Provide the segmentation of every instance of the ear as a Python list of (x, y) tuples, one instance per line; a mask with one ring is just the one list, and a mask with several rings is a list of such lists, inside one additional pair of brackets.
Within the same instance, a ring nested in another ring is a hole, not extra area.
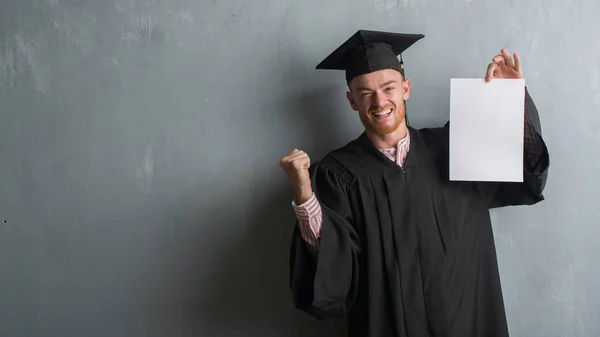
[(403, 100), (406, 101), (410, 96), (410, 90), (411, 84), (410, 79), (407, 79), (403, 81)]
[(346, 96), (351, 107), (354, 111), (359, 111), (359, 110), (354, 99), (352, 94), (351, 91), (347, 91), (346, 94)]

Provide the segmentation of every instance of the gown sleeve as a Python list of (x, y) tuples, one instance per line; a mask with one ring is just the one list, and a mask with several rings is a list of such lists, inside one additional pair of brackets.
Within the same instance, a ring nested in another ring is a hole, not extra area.
[(290, 259), (290, 284), (294, 303), (297, 308), (321, 319), (345, 315), (351, 308), (355, 300), (358, 287), (358, 259), (360, 251), (357, 233), (352, 225), (352, 214), (347, 189), (352, 179), (349, 174), (335, 160), (326, 157), (311, 168), (311, 180), (314, 191), (322, 210), (322, 224), (319, 239), (319, 250), (317, 256), (308, 248), (296, 225), (292, 240)]
[[(532, 205), (544, 200), (543, 191), (545, 187), (547, 180), (549, 165), (549, 155), (548, 150), (542, 136), (541, 125), (539, 115), (536, 107), (529, 93), (526, 88), (525, 97), (525, 116), (524, 125), (525, 129), (523, 163), (523, 183), (503, 182), (473, 182), (476, 191), (489, 208), (495, 208), (508, 206), (527, 205)], [(447, 142), (448, 140), (448, 123), (444, 128)]]
[(526, 89), (525, 100), (525, 148), (523, 162), (523, 183), (477, 183), (475, 186), (482, 199), (487, 203), (490, 208), (521, 205), (532, 205), (544, 200), (543, 191), (546, 184), (549, 166), (549, 155), (548, 150), (542, 136), (541, 125), (539, 115), (536, 107), (528, 91)]

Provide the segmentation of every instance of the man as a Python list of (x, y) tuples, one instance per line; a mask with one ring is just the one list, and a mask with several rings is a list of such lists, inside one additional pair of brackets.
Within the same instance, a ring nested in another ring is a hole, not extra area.
[[(527, 91), (525, 102), (525, 128), (524, 183), (454, 182), (448, 180), (449, 126), (417, 130), (407, 125), (405, 101), (409, 98), (411, 83), (404, 76), (403, 64), (397, 56), (424, 36), (368, 31), (359, 31), (322, 62), (317, 69), (345, 69), (348, 86), (347, 98), (353, 110), (357, 111), (365, 130), (357, 139), (330, 153), (309, 169), (310, 159), (304, 151), (294, 150), (279, 162), (292, 184), (295, 194), (293, 204), (298, 220), (291, 251), (291, 285), (294, 302), (298, 308), (320, 318), (345, 315), (349, 322), (349, 335), (375, 337), (396, 336), (499, 337), (508, 335), (489, 209), (508, 205), (531, 205), (542, 201), (549, 163), (548, 152), (543, 142), (536, 108)], [(486, 82), (498, 78), (523, 78), (520, 57), (502, 50), (487, 68)]]

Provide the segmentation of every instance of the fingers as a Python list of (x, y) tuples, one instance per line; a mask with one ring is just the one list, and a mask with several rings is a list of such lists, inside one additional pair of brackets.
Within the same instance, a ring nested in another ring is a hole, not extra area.
[(293, 150), (287, 154), (286, 155), (284, 158), (286, 158), (299, 155), (301, 154), (305, 154), (305, 152), (297, 149), (295, 149)]
[(287, 154), (286, 157), (299, 156), (297, 155), (307, 154), (304, 151), (296, 149), (294, 149), (294, 150)]
[(492, 63), (488, 65), (488, 67), (485, 79), (487, 83), (488, 82), (495, 78), (523, 78), (521, 67), (521, 61), (520, 57), (516, 52), (513, 56), (505, 49), (501, 49), (501, 54), (497, 55), (492, 58)]
[(298, 171), (302, 170), (307, 169), (310, 167), (310, 160), (308, 156), (307, 155), (304, 157), (302, 157), (294, 159), (291, 163), (292, 167), (293, 167)]
[(509, 52), (505, 49), (503, 49), (502, 48), (501, 53), (504, 58), (506, 64), (510, 67), (514, 67), (514, 62), (512, 57)]
[(521, 61), (520, 56), (516, 53), (514, 54), (515, 64), (515, 68), (519, 71), (521, 68)]
[(485, 82), (489, 82), (493, 79), (495, 70), (499, 67), (498, 63), (490, 63), (488, 66), (485, 79), (487, 81)]
[(310, 160), (309, 156), (305, 153), (296, 153), (288, 158), (285, 163), (284, 166), (289, 168), (293, 168), (294, 170), (299, 171), (304, 169), (308, 169), (310, 165)]
[(308, 154), (302, 151), (297, 151), (299, 152), (296, 152), (290, 156), (287, 157), (291, 160), (289, 161), (291, 161), (302, 158), (308, 158)]
[(292, 150), (288, 155), (281, 159), (280, 163), (281, 167), (288, 166), (296, 161), (307, 162), (309, 163), (309, 158), (308, 154), (303, 151), (296, 149)]
[(492, 62), (497, 63), (505, 62), (504, 56), (500, 54), (496, 55), (496, 56), (492, 58)]
[[(520, 67), (520, 59), (519, 54), (515, 53), (512, 57), (506, 49), (502, 49), (500, 54), (499, 54), (492, 58), (492, 62), (497, 63), (499, 63), (498, 64), (503, 62), (507, 65), (513, 67)], [(513, 62), (513, 57), (514, 55), (514, 60)]]

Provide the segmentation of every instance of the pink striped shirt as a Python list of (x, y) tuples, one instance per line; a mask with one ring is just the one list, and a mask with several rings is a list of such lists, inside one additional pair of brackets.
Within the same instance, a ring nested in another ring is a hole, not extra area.
[[(309, 200), (300, 205), (296, 205), (293, 201), (292, 206), (299, 223), (300, 235), (313, 249), (318, 250), (318, 240), (320, 233), (322, 221), (322, 212), (321, 207), (314, 193)], [(404, 164), (410, 148), (410, 133), (407, 132), (407, 136), (400, 140), (396, 147), (385, 149), (380, 149), (381, 152), (398, 165), (402, 167)]]

